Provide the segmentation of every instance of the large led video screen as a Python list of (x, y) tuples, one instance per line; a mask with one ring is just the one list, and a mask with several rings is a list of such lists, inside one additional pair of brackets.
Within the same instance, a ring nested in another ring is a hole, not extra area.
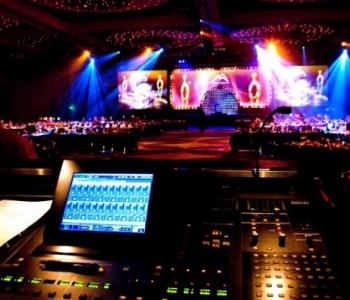
[(127, 110), (134, 109), (160, 109), (165, 107), (168, 103), (166, 99), (168, 92), (167, 75), (167, 71), (163, 70), (152, 70), (150, 71), (123, 71), (118, 73), (118, 90), (119, 108)]
[(269, 106), (271, 102), (271, 89), (263, 73), (257, 68), (225, 68), (221, 69), (206, 69), (188, 70), (178, 69), (174, 70), (171, 76), (171, 106), (176, 109), (194, 109), (200, 107), (203, 109), (204, 113), (208, 115), (217, 113), (221, 113), (231, 115), (238, 114), (238, 107), (264, 108)]
[(282, 68), (279, 70), (273, 70), (269, 76), (274, 90), (274, 97), (277, 105), (286, 105), (294, 107), (310, 107), (321, 106), (327, 103), (328, 99), (326, 94), (325, 87), (327, 80), (327, 66), (288, 66)]

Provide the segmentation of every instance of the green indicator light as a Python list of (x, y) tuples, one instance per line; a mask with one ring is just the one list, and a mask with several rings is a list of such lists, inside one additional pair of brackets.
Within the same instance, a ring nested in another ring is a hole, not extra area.
[(70, 285), (70, 281), (62, 280), (60, 280), (58, 284), (58, 285), (63, 286), (69, 286)]
[(170, 294), (177, 294), (178, 292), (178, 288), (176, 287), (168, 287), (167, 289), (167, 293)]
[(104, 283), (103, 288), (106, 289), (110, 289), (111, 287), (111, 283)]
[(226, 297), (228, 295), (228, 291), (226, 290), (217, 290), (217, 296), (220, 297)]
[(36, 278), (32, 278), (30, 281), (31, 284), (40, 284), (42, 280), (43, 279), (39, 278), (35, 277)]
[(211, 290), (209, 289), (200, 289), (199, 294), (202, 296), (209, 296), (211, 294)]
[(13, 277), (14, 276), (8, 275), (3, 277), (2, 276), (1, 281), (8, 282), (12, 281)]
[(80, 281), (76, 281), (78, 282), (73, 282), (73, 286), (80, 288), (84, 287), (84, 282)]
[(97, 282), (89, 282), (87, 285), (88, 288), (92, 288), (96, 289), (99, 288), (99, 283)]
[(190, 289), (188, 288), (184, 288), (183, 293), (184, 295), (188, 295), (190, 291)]
[(24, 282), (24, 278), (25, 277), (21, 276), (16, 278), (15, 277), (14, 282), (19, 283), (20, 283)]

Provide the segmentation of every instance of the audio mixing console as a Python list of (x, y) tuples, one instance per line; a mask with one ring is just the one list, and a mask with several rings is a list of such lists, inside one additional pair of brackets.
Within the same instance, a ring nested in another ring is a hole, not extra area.
[[(55, 223), (55, 217), (47, 220), (55, 224), (43, 235), (40, 227), (22, 248), (8, 257), (0, 267), (0, 299), (18, 299), (139, 300), (211, 299), (253, 300), (294, 300), (299, 299), (346, 300), (348, 295), (339, 267), (334, 262), (335, 252), (329, 250), (311, 200), (295, 193), (233, 190), (226, 179), (221, 185), (219, 180), (205, 191), (213, 188), (210, 194), (200, 193), (197, 199), (192, 199), (196, 204), (205, 206), (205, 213), (194, 216), (192, 210), (188, 213), (190, 217), (171, 225), (167, 223), (176, 219), (169, 214), (161, 219), (159, 227), (131, 219), (130, 224), (123, 219), (122, 210), (117, 213), (118, 219), (113, 221), (111, 226), (107, 214), (102, 223), (108, 227), (95, 227), (97, 221), (87, 220), (89, 213), (93, 214), (94, 209), (82, 199), (94, 196), (86, 192), (83, 198), (76, 199), (77, 191), (82, 192), (82, 176), (89, 179), (86, 191), (93, 190), (90, 178), (97, 178), (109, 187), (101, 200), (92, 203), (111, 211), (113, 206), (131, 204), (131, 213), (128, 209), (124, 216), (141, 216), (146, 218), (156, 218), (155, 208), (148, 204), (149, 188), (154, 188), (151, 176), (144, 173), (131, 175), (131, 182), (119, 172), (116, 176), (103, 173), (102, 178), (95, 169), (90, 177), (85, 169), (81, 174), (63, 182), (68, 185), (62, 198), (56, 193), (55, 201), (62, 202), (60, 219)], [(117, 177), (118, 182), (133, 191), (132, 197), (117, 200), (109, 190), (118, 190), (118, 186), (110, 187)], [(67, 217), (79, 210), (79, 205), (88, 205), (89, 209), (82, 222)], [(90, 239), (90, 234), (94, 235), (89, 246), (78, 239)], [(136, 226), (128, 229), (129, 233), (119, 232), (131, 224)], [(63, 238), (48, 239), (48, 235), (62, 235)], [(172, 200), (182, 193), (178, 191), (167, 199)], [(148, 213), (139, 207), (149, 206)], [(103, 232), (112, 228), (117, 232)], [(141, 197), (134, 191), (143, 191)], [(74, 204), (81, 201), (74, 211)], [(96, 238), (101, 233), (104, 239)], [(174, 207), (173, 214), (179, 211)], [(102, 187), (97, 189), (101, 195)], [(97, 231), (90, 233), (92, 227)], [(112, 198), (112, 205), (107, 203)], [(80, 227), (81, 223), (89, 225)], [(135, 182), (138, 187), (132, 187)], [(132, 212), (134, 204), (136, 211)]]

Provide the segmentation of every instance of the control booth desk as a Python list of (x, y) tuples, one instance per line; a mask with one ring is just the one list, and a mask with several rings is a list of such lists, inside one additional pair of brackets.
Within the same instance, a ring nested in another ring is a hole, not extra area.
[(1, 247), (0, 282), (0, 299), (18, 299), (141, 300), (206, 299), (261, 300), (327, 299), (342, 300), (349, 299), (349, 282), (346, 242), (346, 217), (348, 207), (350, 174), (345, 170), (333, 174), (334, 182), (328, 183), (316, 172), (296, 169), (256, 170), (191, 163), (184, 164), (149, 161), (65, 160), (62, 165), (24, 168), (18, 174), (12, 169), (3, 169), (0, 174), (5, 185), (0, 188), (1, 197), (33, 201), (53, 199), (53, 204), (48, 213), (13, 240)]

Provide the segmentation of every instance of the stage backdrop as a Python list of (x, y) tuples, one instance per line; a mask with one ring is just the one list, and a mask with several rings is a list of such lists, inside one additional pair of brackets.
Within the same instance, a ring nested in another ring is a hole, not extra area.
[(167, 106), (168, 104), (166, 99), (168, 95), (167, 71), (163, 70), (153, 70), (149, 71), (128, 71), (118, 72), (118, 89), (119, 109), (159, 109)]
[(317, 107), (326, 105), (328, 100), (325, 89), (327, 81), (327, 66), (290, 66), (280, 69), (271, 71), (267, 76), (273, 87), (274, 93), (274, 98), (277, 106), (280, 105), (285, 105), (295, 107)]
[(257, 68), (224, 68), (220, 69), (205, 69), (189, 70), (177, 69), (172, 72), (171, 77), (171, 89), (170, 102), (172, 107), (176, 109), (194, 109), (201, 106), (205, 114), (213, 114), (217, 113), (234, 114), (238, 114), (238, 107), (264, 108), (269, 106), (271, 102), (271, 88), (262, 72)]

